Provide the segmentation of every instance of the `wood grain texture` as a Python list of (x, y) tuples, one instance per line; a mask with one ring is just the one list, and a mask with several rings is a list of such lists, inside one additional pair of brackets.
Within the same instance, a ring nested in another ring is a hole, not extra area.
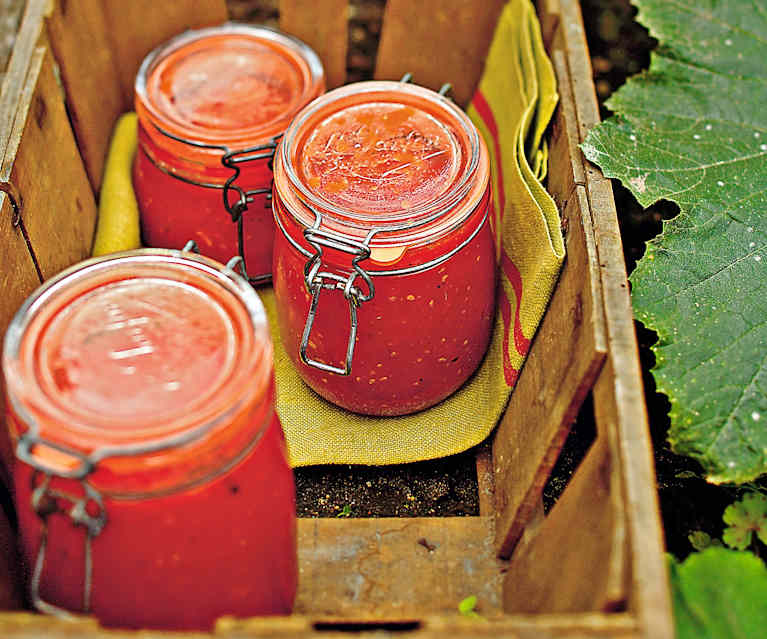
[(59, 0), (52, 3), (51, 11), (47, 18), (47, 26), (50, 43), (60, 70), (61, 79), (65, 90), (67, 107), (80, 151), (94, 192), (99, 191), (107, 149), (112, 129), (117, 118), (128, 107), (125, 103), (107, 25), (101, 0)]
[[(16, 212), (11, 204), (11, 199), (6, 193), (0, 192), (0, 257), (2, 264), (0, 271), (0, 326), (0, 336), (4, 336), (6, 330), (13, 316), (30, 292), (36, 288), (41, 283), (26, 245), (20, 225), (14, 225)], [(21, 215), (23, 221), (25, 212), (22, 206)], [(2, 391), (2, 376), (0, 376), (0, 391)], [(3, 345), (0, 341), (0, 352)]]
[[(6, 193), (0, 191), (0, 259), (2, 263), (0, 270), (0, 340), (0, 354), (2, 354), (2, 341), (10, 321), (27, 296), (41, 283), (38, 276), (23, 236), (21, 226), (12, 224), (16, 214)], [(11, 445), (5, 424), (5, 402), (0, 400), (0, 467), (10, 456)], [(8, 479), (4, 468), (0, 468), (0, 490), (5, 490)], [(0, 592), (12, 590), (11, 585), (5, 584), (3, 577), (0, 573)], [(0, 398), (4, 397), (5, 389), (3, 375), (0, 373)], [(21, 215), (25, 215), (22, 208)]]
[(344, 84), (346, 77), (346, 61), (348, 45), (348, 0), (280, 0), (280, 29), (298, 38), (310, 46), (319, 55), (325, 70), (327, 88), (331, 89)]
[[(607, 439), (598, 439), (589, 451), (565, 491), (541, 525), (537, 535), (514, 555), (504, 582), (504, 607), (507, 612), (518, 613), (607, 611), (625, 603), (625, 588), (614, 590), (614, 583), (625, 585), (626, 540), (623, 525), (623, 511), (618, 472), (613, 463)], [(578, 575), (577, 579), (567, 578), (571, 575)], [(571, 525), (577, 520), (578, 526)]]
[[(560, 205), (569, 200), (576, 186), (586, 186), (584, 165), (584, 159), (578, 146), (580, 142), (577, 116), (569, 71), (564, 53), (561, 49), (555, 49), (552, 53), (552, 61), (557, 79), (557, 89), (560, 94), (560, 102), (551, 126), (548, 180), (547, 189), (555, 200)], [(586, 214), (590, 219), (590, 211)]]
[(489, 442), (485, 442), (477, 448), (476, 455), (476, 464), (478, 491), (479, 510), (480, 516), (495, 516), (495, 480), (493, 468), (492, 453), (492, 447)]
[(599, 272), (588, 205), (584, 187), (577, 187), (565, 205), (563, 213), (567, 258), (548, 309), (537, 332), (521, 375), (496, 433), (493, 445), (493, 460), (495, 471), (496, 519), (496, 542), (500, 556), (509, 556), (541, 498), (542, 490), (580, 407), (601, 368), (607, 350)]
[(3, 160), (10, 138), (16, 116), (19, 97), (27, 77), (31, 60), (36, 48), (45, 40), (44, 23), (43, 17), (48, 5), (48, 0), (28, 0), (20, 28), (17, 34), (15, 45), (4, 76), (0, 93), (0, 163)]
[[(641, 627), (646, 638), (670, 638), (674, 636), (666, 562), (663, 555), (664, 545), (658, 502), (651, 441), (645, 406), (636, 338), (611, 185), (606, 179), (590, 175), (587, 167), (588, 191), (595, 223), (602, 227), (597, 235), (597, 245), (602, 272), (610, 355), (606, 368), (608, 375), (595, 386), (595, 407), (599, 429), (607, 425), (614, 429), (618, 459), (623, 477), (628, 533), (632, 541), (630, 558), (632, 588), (628, 606), (639, 615)], [(614, 231), (610, 231), (610, 224), (614, 224)]]
[[(637, 614), (641, 631), (645, 637), (666, 639), (674, 636), (668, 580), (652, 453), (631, 304), (616, 210), (610, 183), (596, 166), (584, 161), (587, 190), (595, 231), (596, 244), (600, 265), (610, 353), (607, 370), (611, 375), (600, 381), (597, 389), (606, 400), (600, 402), (604, 411), (598, 425), (603, 429), (606, 423), (615, 428), (619, 467), (623, 476), (628, 536), (631, 541), (630, 566), (631, 590), (628, 605)], [(579, 5), (575, 0), (559, 0), (563, 39), (572, 81), (580, 139), (584, 139), (588, 132), (599, 120), (598, 104), (592, 79), (592, 72)]]
[(342, 624), (328, 625), (306, 616), (272, 617), (245, 619), (220, 619), (213, 633), (190, 632), (181, 634), (147, 630), (138, 632), (125, 630), (103, 630), (89, 617), (66, 622), (27, 613), (10, 613), (0, 616), (0, 635), (7, 639), (119, 639), (204, 639), (232, 639), (303, 638), (346, 639), (351, 636), (366, 639), (399, 636), (398, 629), (403, 631), (401, 636), (423, 639), (443, 639), (447, 637), (458, 639), (539, 639), (599, 637), (625, 639), (636, 636), (636, 627), (632, 618), (624, 614), (541, 615), (537, 617), (513, 616), (484, 622), (464, 618), (456, 614), (423, 618), (416, 626), (379, 625), (374, 622), (363, 626)]
[(132, 108), (135, 76), (144, 57), (155, 47), (183, 31), (221, 23), (227, 20), (227, 12), (225, 0), (174, 0), (170, 1), (156, 0), (102, 0), (108, 31), (110, 35), (123, 95), (123, 106), (125, 110)]
[(436, 90), (444, 83), (452, 83), (454, 100), (463, 107), (469, 102), (478, 84), (497, 20), (505, 0), (485, 0), (480, 11), (475, 0), (425, 0), (415, 3), (408, 0), (388, 0), (385, 10), (375, 72), (375, 79), (399, 80), (406, 72), (412, 73), (414, 83)]
[(299, 520), (299, 591), (295, 609), (296, 613), (332, 619), (379, 620), (411, 620), (426, 614), (456, 612), (459, 601), (472, 594), (477, 596), (483, 613), (491, 616), (500, 612), (499, 592), (503, 563), (494, 558), (492, 517), (449, 517), (442, 518), (318, 519)]
[(48, 47), (39, 47), (33, 56), (25, 86), (20, 96), (17, 115), (0, 171), (0, 180), (13, 183), (23, 198), (23, 217), (32, 247), (43, 275), (46, 279), (72, 264), (89, 256), (97, 213), (94, 197), (69, 122), (63, 101), (63, 94), (54, 73), (52, 55)]

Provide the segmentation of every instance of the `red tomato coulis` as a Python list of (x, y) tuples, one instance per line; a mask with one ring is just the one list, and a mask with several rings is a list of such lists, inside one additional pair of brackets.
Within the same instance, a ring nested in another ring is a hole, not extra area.
[[(198, 184), (222, 186), (234, 171), (221, 165), (223, 149), (195, 147), (195, 143), (225, 146), (230, 152), (268, 143), (282, 133), (295, 113), (325, 89), (320, 61), (308, 47), (290, 37), (256, 26), (226, 25), (184, 34), (148, 56), (136, 81), (136, 108), (139, 118), (139, 147), (134, 164), (133, 181), (141, 212), (142, 237), (146, 246), (182, 249), (188, 240), (195, 240), (202, 253), (223, 262), (238, 254), (237, 227), (224, 205), (221, 188), (206, 188)], [(243, 250), (248, 271), (253, 277), (270, 273), (274, 225), (266, 194), (255, 195), (243, 216)], [(241, 174), (234, 183), (245, 190), (271, 187), (272, 171), (268, 158), (240, 163)], [(187, 145), (162, 134), (158, 128), (193, 143)], [(231, 192), (228, 203), (234, 204), (239, 197)]]
[[(76, 274), (44, 303), (27, 323), (19, 345), (4, 364), (9, 394), (37, 422), (42, 437), (87, 455), (108, 446), (145, 446), (210, 425), (178, 445), (102, 459), (86, 479), (103, 497), (107, 525), (92, 539), (92, 613), (106, 626), (209, 630), (220, 615), (243, 616), (290, 613), (297, 586), (295, 494), (283, 433), (273, 405), (272, 349), (263, 315), (255, 321), (236, 292), (199, 273), (205, 269), (180, 267), (176, 258), (172, 265), (128, 260), (114, 269), (79, 279)], [(85, 578), (85, 531), (66, 516), (73, 500), (58, 497), (56, 512), (48, 517), (48, 544), (40, 589), (42, 600), (75, 612), (82, 610)], [(31, 507), (32, 491), (43, 479), (29, 464), (17, 459), (12, 469), (23, 554), (31, 571), (41, 543), (42, 522)], [(55, 475), (78, 465), (75, 457), (40, 444), (32, 450), (38, 462), (55, 470), (49, 489), (78, 498), (84, 494), (81, 482)], [(11, 409), (11, 429), (14, 440), (29, 429), (29, 422)], [(208, 261), (205, 273), (217, 267)]]

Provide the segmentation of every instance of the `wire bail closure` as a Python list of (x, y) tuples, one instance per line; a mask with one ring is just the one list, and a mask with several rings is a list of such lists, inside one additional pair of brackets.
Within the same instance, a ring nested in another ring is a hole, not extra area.
[[(346, 376), (350, 375), (358, 328), (358, 315), (357, 310), (362, 303), (373, 299), (376, 291), (370, 275), (359, 263), (371, 256), (369, 243), (376, 231), (371, 231), (362, 242), (355, 241), (335, 232), (321, 229), (322, 215), (315, 209), (315, 223), (303, 232), (306, 241), (316, 250), (304, 266), (304, 279), (307, 291), (311, 293), (312, 298), (299, 349), (300, 358), (307, 365), (324, 371)], [(334, 366), (310, 357), (307, 353), (310, 335), (317, 315), (320, 293), (324, 290), (340, 290), (349, 304), (350, 318), (350, 327), (344, 365), (343, 367)], [(327, 247), (352, 255), (352, 273), (341, 275), (322, 270), (323, 247)], [(367, 293), (353, 283), (360, 276), (367, 287)]]
[[(40, 438), (35, 429), (30, 429), (20, 436), (16, 449), (17, 458), (34, 469), (31, 479), (31, 507), (41, 522), (40, 543), (30, 582), (30, 597), (34, 608), (43, 613), (69, 619), (74, 617), (69, 611), (49, 603), (40, 597), (40, 585), (47, 552), (49, 530), (48, 519), (52, 514), (65, 514), (74, 526), (85, 527), (84, 577), (82, 603), (82, 613), (90, 613), (92, 586), (92, 542), (102, 531), (108, 520), (106, 511), (101, 494), (87, 482), (87, 477), (95, 470), (96, 464), (90, 457), (66, 447)], [(32, 453), (32, 449), (38, 445), (47, 447), (75, 458), (79, 463), (74, 469), (67, 471), (57, 471), (41, 463)], [(78, 481), (83, 491), (82, 497), (49, 487), (54, 476)], [(62, 500), (71, 503), (71, 507), (64, 509), (59, 505)], [(41, 475), (43, 480), (38, 483)]]
[[(178, 136), (152, 123), (159, 133), (178, 142), (198, 148), (222, 151), (221, 164), (234, 172), (223, 185), (196, 181), (172, 172), (161, 166), (147, 154), (150, 161), (165, 174), (189, 184), (206, 188), (222, 190), (223, 205), (237, 229), (238, 256), (242, 259), (241, 269), (245, 277), (252, 286), (271, 282), (272, 274), (268, 273), (251, 276), (247, 273), (244, 246), (243, 216), (257, 195), (265, 195), (264, 209), (271, 209), (273, 178), (268, 186), (251, 189), (246, 189), (236, 183), (241, 173), (241, 165), (249, 162), (267, 160), (268, 169), (273, 173), (274, 156), (282, 134), (272, 137), (269, 142), (241, 149), (233, 150), (224, 145), (208, 144)], [(236, 195), (232, 202), (232, 194)]]
[[(244, 259), (241, 255), (237, 255), (230, 258), (225, 265), (225, 271), (236, 274), (243, 277), (247, 280), (247, 273), (245, 272)], [(190, 239), (185, 244), (181, 251), (184, 252), (190, 252), (199, 255), (199, 249), (195, 241)], [(239, 265), (240, 269), (240, 273), (236, 270)]]
[[(371, 256), (370, 242), (378, 232), (397, 229), (397, 226), (371, 229), (363, 241), (357, 241), (338, 233), (321, 228), (322, 214), (310, 206), (315, 216), (313, 225), (304, 229), (303, 234), (308, 244), (314, 249), (314, 253), (305, 250), (290, 237), (276, 215), (277, 225), (291, 244), (300, 252), (309, 258), (304, 267), (304, 279), (307, 290), (312, 296), (311, 302), (299, 348), (300, 359), (307, 365), (320, 370), (345, 376), (350, 376), (358, 329), (358, 309), (362, 303), (374, 299), (375, 289), (371, 275), (398, 275), (420, 272), (444, 261), (467, 245), (477, 235), (482, 224), (463, 242), (444, 256), (423, 265), (390, 271), (367, 271), (359, 264)], [(349, 304), (350, 324), (344, 367), (334, 366), (308, 356), (309, 339), (317, 316), (320, 295), (323, 289), (341, 291)], [(352, 271), (344, 275), (322, 271), (323, 246), (352, 255)], [(452, 88), (452, 83), (444, 83), (439, 90), (439, 95), (449, 98)], [(367, 294), (354, 283), (359, 276), (367, 287)], [(398, 82), (411, 83), (414, 75), (408, 72)]]

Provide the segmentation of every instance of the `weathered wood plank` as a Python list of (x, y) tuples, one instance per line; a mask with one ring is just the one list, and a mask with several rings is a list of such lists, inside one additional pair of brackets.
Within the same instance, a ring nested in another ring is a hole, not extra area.
[(415, 620), (426, 614), (456, 612), (459, 601), (472, 594), (477, 596), (483, 613), (491, 616), (500, 612), (499, 597), (502, 563), (495, 559), (491, 517), (453, 517), (447, 518), (299, 519), (299, 588), (295, 613), (332, 619), (379, 620)]
[(603, 429), (605, 424), (615, 430), (616, 453), (623, 480), (628, 533), (632, 542), (630, 558), (632, 588), (629, 605), (638, 615), (646, 638), (674, 637), (666, 563), (663, 556), (664, 544), (660, 519), (651, 442), (645, 406), (636, 338), (624, 262), (611, 185), (609, 181), (592, 176), (587, 168), (588, 189), (592, 212), (597, 225), (601, 227), (596, 237), (602, 274), (610, 354), (606, 368), (609, 375), (599, 381), (594, 390), (598, 427)]
[(194, 29), (221, 23), (227, 19), (227, 12), (225, 0), (175, 0), (168, 2), (153, 0), (103, 0), (107, 25), (111, 38), (124, 99), (123, 105), (126, 110), (132, 108), (135, 76), (143, 59), (151, 50), (171, 37), (188, 29)]
[(375, 72), (376, 79), (397, 80), (407, 72), (413, 73), (415, 83), (437, 90), (446, 82), (453, 84), (453, 96), (458, 104), (467, 105), (478, 84), (497, 20), (505, 0), (488, 0), (482, 3), (482, 11), (473, 0), (426, 0), (416, 3), (405, 0), (388, 0), (385, 10)]
[(20, 97), (18, 114), (5, 157), (0, 170), (0, 180), (14, 184), (23, 199), (23, 217), (32, 247), (44, 278), (48, 278), (70, 265), (89, 256), (97, 213), (94, 197), (71, 129), (63, 101), (63, 94), (54, 74), (52, 54), (47, 47), (40, 47), (34, 56), (25, 87)]
[(53, 2), (47, 21), (49, 40), (61, 73), (61, 78), (66, 94), (66, 102), (78, 145), (94, 192), (99, 190), (110, 135), (116, 119), (126, 107), (114, 57), (102, 2), (98, 0), (60, 0)]
[[(0, 258), (2, 265), (0, 272), (0, 337), (4, 337), (7, 328), (12, 318), (27, 296), (41, 283), (31, 257), (23, 234), (25, 230), (21, 226), (23, 218), (19, 218), (11, 203), (11, 198), (0, 190)], [(11, 447), (4, 421), (5, 403), (3, 400), (0, 404), (0, 466), (10, 458)], [(0, 490), (4, 490), (4, 483), (8, 482), (4, 468), (0, 468)], [(0, 373), (0, 397), (4, 397), (5, 389), (3, 377)], [(4, 588), (0, 576), (0, 592)], [(3, 350), (0, 342), (0, 352)], [(19, 223), (14, 225), (16, 219)]]
[(614, 583), (624, 585), (626, 543), (622, 520), (624, 516), (616, 470), (612, 463), (607, 438), (601, 438), (593, 445), (565, 491), (541, 525), (537, 535), (514, 555), (504, 582), (504, 610), (514, 613), (607, 611), (620, 606), (625, 600), (625, 588), (614, 589)]
[(329, 89), (342, 85), (346, 78), (346, 63), (348, 44), (348, 0), (324, 0), (320, 2), (313, 0), (280, 0), (280, 29), (300, 39), (314, 49), (322, 61), (326, 76), (326, 84)]
[(560, 102), (553, 121), (551, 131), (547, 189), (560, 206), (569, 199), (576, 185), (585, 186), (585, 173), (583, 165), (583, 157), (579, 147), (578, 123), (572, 86), (566, 59), (562, 50), (554, 50), (551, 56), (557, 79), (557, 89), (560, 95)]
[[(609, 637), (613, 639), (626, 639), (636, 636), (636, 626), (632, 618), (625, 614), (591, 614), (569, 615), (513, 616), (481, 622), (451, 614), (438, 617), (424, 617), (416, 628), (401, 626), (402, 631), (415, 630), (405, 636), (416, 636), (420, 639), (443, 639), (447, 637), (458, 639), (549, 639), (571, 637)], [(397, 630), (397, 626), (380, 626), (373, 622), (366, 626), (328, 626), (306, 616), (294, 615), (290, 617), (271, 617), (244, 619), (221, 619), (213, 634), (193, 632), (180, 634), (146, 630), (140, 632), (141, 639), (209, 639), (213, 636), (219, 639), (240, 639), (282, 637), (299, 639), (308, 638), (347, 639), (351, 636), (367, 639), (387, 637)], [(12, 613), (0, 616), (0, 634), (7, 639), (37, 639), (43, 635), (48, 639), (129, 639), (140, 636), (136, 632), (124, 630), (110, 630), (108, 635), (89, 617), (66, 622), (47, 617), (25, 613)]]
[(28, 74), (30, 63), (35, 50), (45, 38), (43, 16), (48, 4), (48, 0), (28, 0), (20, 28), (17, 34), (15, 45), (3, 79), (0, 95), (0, 162), (2, 162), (10, 137), (16, 115), (18, 100)]
[(539, 0), (536, 3), (537, 14), (541, 28), (542, 38), (547, 51), (552, 52), (555, 48), (552, 44), (555, 35), (558, 30), (560, 23), (560, 13), (559, 0)]
[(492, 446), (488, 443), (484, 443), (477, 449), (476, 458), (476, 464), (478, 491), (479, 509), (480, 516), (495, 516), (495, 489), (492, 456)]
[(567, 258), (548, 309), (535, 337), (522, 373), (496, 433), (493, 445), (493, 461), (495, 470), (496, 518), (496, 542), (500, 556), (509, 556), (540, 500), (543, 488), (582, 402), (593, 384), (605, 358), (606, 346), (601, 289), (588, 205), (584, 188), (578, 186), (565, 206), (563, 218), (566, 229)]
[[(605, 421), (615, 427), (619, 453), (618, 465), (622, 474), (625, 493), (628, 535), (631, 542), (630, 564), (631, 586), (629, 606), (637, 615), (644, 636), (648, 638), (669, 638), (674, 636), (667, 571), (663, 553), (663, 536), (658, 507), (652, 449), (645, 406), (636, 338), (620, 234), (611, 186), (596, 166), (584, 161), (587, 190), (595, 231), (596, 246), (600, 264), (610, 354), (608, 364), (613, 377), (608, 377), (595, 389), (611, 402), (600, 401), (603, 407), (610, 406), (601, 419), (603, 429)], [(562, 32), (572, 83), (581, 141), (600, 118), (580, 9), (576, 0), (559, 0), (561, 14)], [(603, 383), (609, 390), (600, 390)]]
[(20, 25), (25, 7), (25, 0), (3, 0), (3, 19), (0, 23), (0, 84), (2, 84), (2, 80), (16, 40), (16, 34)]

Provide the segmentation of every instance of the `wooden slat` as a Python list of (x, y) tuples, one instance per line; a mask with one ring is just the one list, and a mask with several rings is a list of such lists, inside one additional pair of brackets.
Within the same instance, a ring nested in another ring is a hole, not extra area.
[(346, 77), (346, 63), (348, 43), (348, 0), (280, 0), (280, 30), (293, 35), (312, 47), (319, 56), (325, 69), (327, 88), (334, 88), (343, 84)]
[[(622, 474), (627, 508), (627, 528), (631, 546), (630, 559), (631, 588), (629, 606), (637, 614), (643, 637), (668, 639), (674, 636), (667, 571), (663, 553), (663, 536), (658, 507), (652, 449), (645, 407), (637, 345), (620, 235), (611, 185), (595, 165), (585, 162), (587, 189), (594, 225), (597, 250), (601, 267), (602, 286), (610, 352), (607, 370), (613, 373), (595, 388), (603, 399), (594, 403), (611, 408), (601, 420), (614, 424), (619, 451), (618, 466)], [(573, 85), (580, 139), (599, 121), (599, 113), (580, 9), (576, 0), (559, 0), (563, 38)]]
[[(91, 619), (83, 618), (67, 621), (26, 613), (14, 613), (0, 616), (0, 635), (6, 639), (77, 639), (133, 639), (139, 636), (143, 639), (210, 639), (212, 635), (219, 639), (281, 638), (302, 639), (309, 637), (327, 639), (347, 639), (351, 636), (367, 639), (373, 639), (392, 636), (398, 626), (381, 628), (373, 622), (367, 628), (341, 625), (335, 628), (324, 625), (315, 628), (316, 620), (310, 617), (296, 615), (281, 618), (223, 619), (219, 621), (213, 634), (194, 632), (179, 634), (170, 634), (160, 631), (144, 630), (140, 632), (111, 629), (108, 634)], [(458, 639), (549, 639), (571, 637), (609, 637), (613, 639), (626, 639), (636, 636), (636, 627), (632, 618), (624, 614), (603, 615), (599, 614), (566, 615), (516, 616), (482, 622), (463, 618), (457, 614), (424, 618), (414, 632), (403, 633), (403, 636), (421, 639), (443, 639), (447, 637)], [(409, 630), (410, 626), (404, 626), (401, 630)]]
[(61, 79), (66, 92), (66, 101), (77, 141), (94, 193), (99, 191), (107, 148), (113, 126), (119, 114), (129, 107), (125, 103), (101, 0), (59, 0), (54, 2), (47, 20), (49, 39), (61, 73)]
[(495, 490), (493, 465), (492, 456), (492, 445), (485, 443), (478, 448), (476, 458), (476, 465), (478, 489), (479, 510), (480, 516), (494, 516), (495, 512)]
[[(618, 461), (623, 476), (624, 500), (629, 506), (626, 513), (629, 536), (632, 541), (630, 557), (632, 590), (629, 605), (638, 615), (645, 638), (670, 638), (674, 636), (666, 563), (663, 556), (664, 545), (659, 510), (651, 442), (645, 406), (638, 352), (622, 250), (611, 186), (608, 180), (590, 176), (587, 168), (588, 189), (593, 218), (603, 227), (597, 237), (599, 257), (602, 270), (610, 355), (606, 369), (609, 374), (595, 386), (595, 407), (598, 423), (610, 423), (616, 432)], [(614, 224), (612, 233), (608, 224)]]
[[(38, 276), (23, 236), (21, 226), (12, 226), (15, 212), (7, 195), (0, 191), (0, 259), (2, 263), (0, 271), (0, 339), (4, 336), (11, 319), (24, 300), (40, 283)], [(0, 404), (0, 464), (7, 458), (10, 445), (4, 419), (4, 400)], [(0, 373), (0, 397), (4, 397), (5, 387), (3, 377)], [(1, 480), (7, 480), (5, 473), (0, 469)], [(0, 341), (0, 355), (2, 352), (2, 341)], [(0, 491), (5, 488), (0, 484)], [(0, 584), (0, 591), (4, 588)]]
[(220, 23), (227, 19), (226, 0), (174, 0), (170, 1), (154, 0), (102, 0), (104, 7), (107, 25), (111, 38), (124, 99), (124, 108), (132, 108), (135, 76), (143, 59), (151, 50), (171, 37), (188, 29), (193, 29)]
[(566, 612), (600, 611), (614, 609), (625, 601), (625, 537), (622, 526), (624, 514), (621, 504), (622, 496), (616, 485), (617, 471), (612, 464), (607, 439), (598, 439), (578, 469), (565, 491), (541, 525), (537, 535), (514, 555), (504, 582), (504, 610), (513, 613)]
[(552, 44), (554, 36), (559, 28), (560, 22), (560, 13), (559, 0), (539, 0), (535, 4), (540, 25), (542, 37), (546, 50), (551, 53), (555, 48)]
[(41, 39), (45, 39), (43, 16), (49, 0), (28, 0), (21, 26), (18, 32), (15, 45), (4, 77), (0, 94), (0, 162), (2, 162), (11, 134), (16, 114), (19, 97), (28, 74), (30, 62), (35, 50), (39, 46)]
[(557, 89), (560, 94), (560, 101), (553, 123), (551, 132), (547, 189), (560, 205), (569, 199), (576, 185), (586, 186), (582, 154), (578, 146), (580, 142), (576, 109), (571, 80), (564, 53), (560, 48), (552, 52), (552, 60), (557, 79)]
[(5, 73), (15, 42), (17, 32), (21, 22), (25, 7), (25, 2), (22, 0), (3, 0), (3, 5), (4, 11), (3, 20), (0, 20), (0, 84)]
[(388, 0), (385, 12), (375, 71), (375, 78), (394, 80), (401, 78), (406, 71), (413, 73), (415, 83), (437, 90), (443, 83), (450, 82), (453, 86), (453, 96), (458, 104), (465, 105), (469, 102), (479, 81), (497, 20), (505, 0), (487, 0), (479, 5), (473, 0), (424, 0), (414, 3), (409, 0)]
[(527, 361), (496, 434), (493, 446), (496, 504), (496, 539), (499, 555), (508, 557), (541, 498), (543, 488), (582, 402), (593, 384), (605, 358), (606, 344), (598, 267), (586, 195), (583, 187), (577, 187), (566, 204), (563, 216), (566, 227), (567, 258), (558, 284), (532, 345)]
[[(277, 620), (267, 618), (242, 620), (228, 619), (220, 621), (216, 628), (216, 637), (226, 638), (273, 637), (346, 639), (350, 636), (372, 639), (376, 638), (398, 636), (397, 630), (402, 631), (402, 636), (423, 639), (443, 639), (447, 637), (458, 639), (547, 639), (569, 637), (609, 637), (613, 639), (635, 637), (636, 625), (628, 615), (620, 614), (606, 615), (602, 614), (519, 616), (479, 620), (467, 619), (455, 614), (423, 617), (417, 625), (389, 625), (382, 627), (374, 622), (359, 626), (318, 624), (312, 618), (300, 616)], [(144, 639), (155, 639), (153, 634)]]
[(20, 97), (18, 112), (0, 172), (0, 180), (12, 183), (20, 193), (23, 200), (22, 214), (32, 247), (44, 278), (50, 277), (66, 267), (89, 256), (97, 213), (93, 194), (78, 151), (63, 102), (63, 94), (54, 74), (52, 54), (47, 47), (39, 47), (33, 56), (25, 86)]
[(476, 595), (484, 615), (498, 614), (502, 563), (494, 558), (492, 517), (453, 517), (445, 518), (310, 519), (299, 520), (299, 591), (295, 609), (296, 613), (331, 619), (380, 620), (402, 620), (417, 619), (425, 614), (457, 611), (458, 602), (470, 595)]

